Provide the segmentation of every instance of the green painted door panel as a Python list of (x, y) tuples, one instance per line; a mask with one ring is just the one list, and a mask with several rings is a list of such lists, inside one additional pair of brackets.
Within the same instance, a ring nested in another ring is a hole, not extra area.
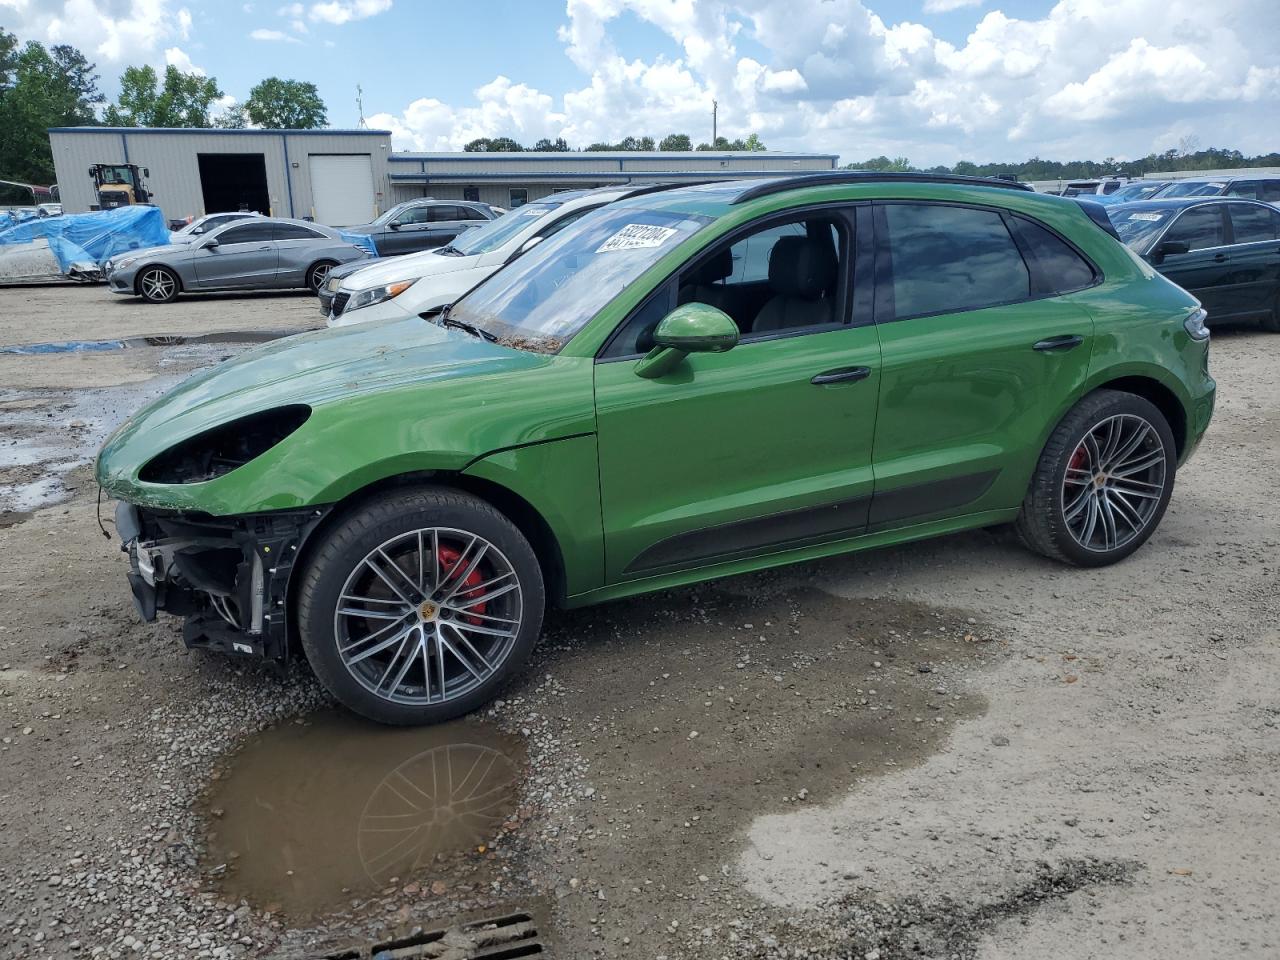
[[(871, 528), (918, 522), (941, 514), (1010, 508), (1022, 501), (1047, 425), (1053, 423), (1064, 400), (1079, 391), (1087, 379), (1093, 342), (1093, 322), (1087, 310), (1068, 300), (1055, 298), (887, 323), (880, 326), (883, 361), (874, 454), (876, 482)], [(1035, 344), (1056, 337), (1080, 337), (1079, 344), (1068, 349), (1036, 351)]]
[[(876, 414), (880, 349), (876, 328), (867, 326), (743, 343), (723, 354), (690, 354), (673, 372), (654, 380), (637, 377), (634, 359), (596, 364), (596, 401), (607, 581), (616, 582), (729, 556), (741, 556), (787, 543), (862, 532), (873, 483), (871, 456)], [(810, 382), (817, 375), (853, 367), (867, 367), (866, 378), (819, 385)]]

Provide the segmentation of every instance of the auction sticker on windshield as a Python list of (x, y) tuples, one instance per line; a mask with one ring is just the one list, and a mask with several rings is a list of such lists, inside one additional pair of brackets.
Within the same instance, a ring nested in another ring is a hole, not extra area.
[(678, 232), (674, 228), (643, 224), (627, 224), (611, 236), (597, 249), (595, 253), (659, 247)]
[(1127, 219), (1137, 221), (1144, 221), (1157, 222), (1165, 216), (1161, 213), (1131, 213)]

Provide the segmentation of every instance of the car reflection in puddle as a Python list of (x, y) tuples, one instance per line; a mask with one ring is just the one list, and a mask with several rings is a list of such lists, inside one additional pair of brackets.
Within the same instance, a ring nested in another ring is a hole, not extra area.
[(394, 729), (367, 723), (344, 713), (329, 712), (274, 728), (249, 742), (208, 792), (205, 802), (209, 825), (205, 870), (220, 878), (224, 895), (296, 917), (313, 915), (396, 881), (432, 880), (431, 866), (439, 858), (475, 848), (491, 839), (515, 810), (524, 754), (519, 742), (485, 726), (464, 722), (417, 729)]

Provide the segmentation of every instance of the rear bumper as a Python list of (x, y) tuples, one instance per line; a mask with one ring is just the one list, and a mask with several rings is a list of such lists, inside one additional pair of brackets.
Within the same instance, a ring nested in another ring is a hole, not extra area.
[(129, 564), (127, 579), (138, 615), (150, 622), (161, 612), (184, 618), (183, 637), (185, 646), (285, 662), (289, 653), (288, 590), (296, 558), (307, 537), (328, 511), (324, 509), (291, 510), (233, 518), (153, 512), (122, 502), (116, 507), (116, 524)]

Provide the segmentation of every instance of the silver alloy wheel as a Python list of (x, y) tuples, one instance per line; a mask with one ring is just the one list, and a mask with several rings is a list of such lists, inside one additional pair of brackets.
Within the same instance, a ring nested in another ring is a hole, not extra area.
[(329, 273), (332, 268), (330, 264), (319, 264), (312, 268), (312, 289), (317, 291), (321, 289), (324, 285)]
[(147, 299), (155, 301), (163, 301), (169, 299), (173, 294), (176, 288), (176, 282), (168, 271), (161, 268), (153, 268), (143, 273), (139, 282), (142, 293)]
[(423, 706), (459, 699), (493, 676), (511, 654), (522, 623), (522, 592), (518, 577), (507, 557), (492, 543), (468, 531), (442, 527), (421, 529), (401, 534), (376, 547), (357, 564), (343, 585), (335, 613), (334, 634), (340, 659), (351, 676), (373, 695), (396, 704)]
[(1165, 445), (1157, 429), (1143, 417), (1131, 414), (1119, 414), (1100, 421), (1085, 434), (1069, 459), (1062, 484), (1061, 503), (1066, 524), (1073, 538), (1081, 547), (1094, 552), (1108, 552), (1121, 548), (1143, 533), (1156, 513), (1164, 494), (1167, 480)]

